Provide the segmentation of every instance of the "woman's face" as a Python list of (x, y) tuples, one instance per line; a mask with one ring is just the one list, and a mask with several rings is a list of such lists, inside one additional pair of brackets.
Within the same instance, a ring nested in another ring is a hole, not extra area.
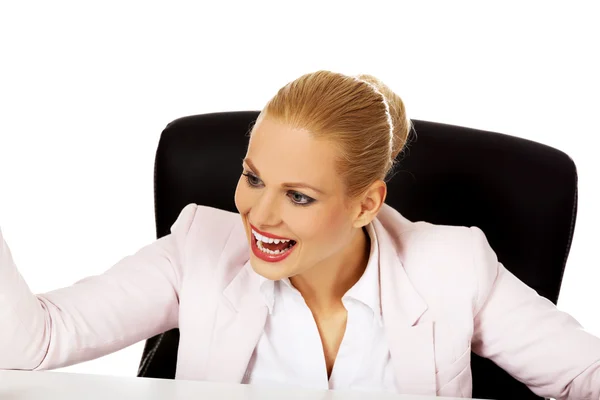
[[(344, 188), (335, 171), (334, 164), (336, 150), (330, 142), (312, 138), (308, 131), (291, 128), (268, 117), (258, 121), (253, 130), (246, 157), (243, 163), (243, 172), (236, 188), (235, 202), (242, 219), (251, 248), (251, 265), (257, 273), (271, 280), (276, 280), (297, 275), (331, 260), (350, 243), (355, 229), (352, 224), (353, 210), (344, 197)], [(269, 243), (269, 238), (283, 238), (290, 242)]]

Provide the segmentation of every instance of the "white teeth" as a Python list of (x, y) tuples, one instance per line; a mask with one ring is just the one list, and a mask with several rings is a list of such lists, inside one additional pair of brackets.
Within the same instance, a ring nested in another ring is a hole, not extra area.
[(252, 229), (252, 233), (257, 240), (262, 242), (265, 243), (276, 243), (274, 244), (282, 243), (286, 243), (290, 241), (291, 240), (285, 239), (277, 239), (269, 238), (260, 234), (253, 230)]
[(283, 250), (276, 250), (274, 251), (263, 247), (263, 242), (260, 240), (257, 241), (257, 247), (263, 252), (272, 255), (278, 255), (286, 252), (290, 250), (292, 248), (290, 247), (286, 248)]

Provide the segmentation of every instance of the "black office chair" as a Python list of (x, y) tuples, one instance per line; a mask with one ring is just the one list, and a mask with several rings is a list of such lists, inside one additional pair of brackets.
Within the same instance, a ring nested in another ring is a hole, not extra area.
[[(422, 220), (437, 224), (477, 226), (483, 230), (502, 263), (512, 272), (541, 295), (556, 303), (575, 225), (577, 206), (577, 173), (573, 161), (563, 152), (538, 143), (502, 134), (437, 123), (415, 120), (408, 146), (388, 183), (388, 196), (386, 202), (412, 221)], [(234, 192), (241, 170), (241, 161), (247, 149), (248, 133), (259, 112), (248, 111), (217, 113), (180, 118), (169, 124), (163, 132), (157, 150), (155, 166), (155, 215), (158, 238), (166, 235), (183, 207), (192, 202), (235, 212)], [(472, 355), (473, 397), (500, 399), (540, 399), (536, 395), (489, 360)], [(147, 340), (138, 374), (143, 377), (175, 378), (179, 331), (173, 330)]]

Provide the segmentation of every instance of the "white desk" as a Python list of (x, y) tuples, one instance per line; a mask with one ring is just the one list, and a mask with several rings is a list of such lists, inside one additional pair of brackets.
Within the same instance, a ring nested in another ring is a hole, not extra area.
[(362, 400), (366, 399), (389, 400), (426, 400), (430, 397), (386, 394), (374, 394), (359, 392), (325, 391), (293, 389), (280, 389), (234, 384), (210, 383), (206, 382), (126, 377), (118, 377), (57, 372), (0, 371), (0, 400), (37, 400), (44, 399), (79, 400), (118, 400), (122, 399), (133, 400), (176, 400), (183, 399), (206, 400), (220, 399), (235, 400), (301, 400)]

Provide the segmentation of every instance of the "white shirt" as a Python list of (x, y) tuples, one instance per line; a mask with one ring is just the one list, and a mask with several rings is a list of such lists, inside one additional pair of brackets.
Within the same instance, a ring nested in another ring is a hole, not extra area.
[(294, 288), (289, 279), (273, 281), (261, 277), (261, 290), (269, 311), (263, 334), (254, 351), (242, 383), (276, 386), (293, 386), (320, 389), (346, 389), (372, 391), (396, 391), (389, 349), (382, 324), (380, 300), (378, 242), (371, 223), (366, 228), (371, 241), (371, 248), (368, 263), (364, 273), (357, 283), (343, 296), (342, 301), (348, 313), (346, 329), (332, 371), (330, 379), (328, 380), (323, 348), (318, 329), (312, 314), (298, 290)]

